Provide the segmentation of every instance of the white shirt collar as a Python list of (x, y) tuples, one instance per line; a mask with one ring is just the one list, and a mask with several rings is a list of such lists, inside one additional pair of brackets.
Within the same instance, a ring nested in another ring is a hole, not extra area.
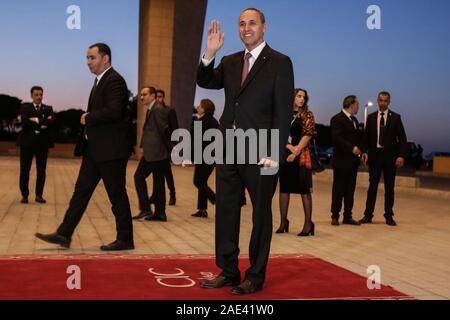
[(264, 40), (262, 43), (251, 51), (250, 51), (247, 49), (245, 49), (245, 53), (244, 56), (249, 52), (251, 53), (253, 58), (256, 60), (259, 56), (264, 48), (265, 48), (266, 44), (266, 43)]
[(38, 106), (41, 107), (42, 105), (43, 104), (37, 105), (39, 104), (35, 104), (33, 101), (33, 105), (36, 109)]
[(148, 107), (148, 110), (151, 110), (156, 102), (156, 99), (152, 101)]
[(344, 109), (342, 109), (342, 111), (347, 117), (351, 119), (352, 115)]
[[(388, 115), (389, 111), (390, 111), (388, 107), (384, 112), (383, 110), (384, 115)], [(381, 116), (382, 111), (378, 110), (378, 115)]]
[(111, 66), (104, 71), (104, 72), (97, 76), (97, 84), (98, 84), (107, 71), (111, 69), (113, 67)]

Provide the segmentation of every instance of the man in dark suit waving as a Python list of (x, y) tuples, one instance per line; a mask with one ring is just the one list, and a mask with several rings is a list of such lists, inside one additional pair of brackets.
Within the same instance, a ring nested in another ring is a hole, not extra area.
[(394, 193), (396, 170), (404, 165), (407, 148), (407, 139), (405, 131), (400, 115), (394, 112), (389, 109), (390, 101), (391, 97), (389, 92), (379, 92), (378, 99), (379, 110), (369, 115), (367, 121), (365, 132), (365, 143), (368, 148), (370, 184), (367, 195), (366, 208), (364, 213), (364, 217), (359, 221), (364, 224), (372, 223), (373, 214), (375, 206), (378, 186), (382, 172), (384, 175), (385, 197), (385, 212), (384, 216), (387, 224), (391, 226), (397, 226), (393, 218)]
[(36, 169), (37, 175), (35, 192), (36, 196), (35, 201), (39, 203), (46, 203), (43, 194), (46, 176), (46, 168), (48, 152), (49, 148), (53, 147), (53, 142), (50, 131), (50, 128), (54, 121), (54, 115), (52, 107), (42, 103), (43, 97), (43, 88), (35, 85), (31, 90), (32, 103), (26, 103), (22, 105), (20, 111), (21, 115), (22, 129), (18, 139), (18, 144), (20, 147), (20, 188), (22, 196), (21, 203), (28, 203), (29, 189), (29, 175), (33, 157), (36, 157)]
[[(273, 156), (258, 159), (259, 163), (252, 163), (246, 159), (255, 155), (246, 154), (245, 164), (237, 164), (236, 157), (234, 163), (218, 164), (216, 172), (216, 264), (223, 270), (218, 277), (212, 280), (203, 282), (201, 286), (205, 288), (217, 288), (237, 285), (231, 292), (238, 295), (249, 294), (262, 289), (265, 278), (272, 233), (272, 200), (276, 187), (277, 175), (263, 175), (260, 166), (273, 168), (278, 166), (288, 140), (291, 115), (294, 98), (294, 84), (292, 63), (288, 57), (270, 48), (263, 39), (266, 27), (264, 14), (259, 9), (249, 8), (242, 12), (238, 21), (240, 37), (245, 47), (243, 51), (224, 57), (218, 67), (214, 69), (214, 61), (216, 54), (223, 45), (224, 39), (219, 22), (214, 20), (209, 27), (206, 48), (199, 67), (197, 81), (200, 87), (211, 89), (225, 89), (225, 108), (220, 120), (220, 127), (223, 133), (228, 130), (240, 129), (247, 131), (264, 129), (270, 131), (279, 130), (279, 148)], [(253, 226), (249, 249), (250, 267), (246, 272), (244, 281), (240, 284), (240, 271), (238, 267), (240, 214), (243, 187), (249, 191), (253, 206)]]
[(334, 152), (332, 160), (333, 174), (332, 203), (331, 209), (332, 215), (332, 225), (339, 226), (339, 217), (342, 206), (342, 201), (344, 200), (344, 214), (343, 224), (352, 225), (360, 225), (360, 222), (354, 220), (352, 216), (352, 212), (354, 201), (354, 195), (356, 184), (358, 168), (361, 161), (366, 162), (367, 158), (367, 154), (363, 152), (363, 132), (360, 130), (358, 121), (356, 117), (359, 107), (359, 102), (357, 96), (351, 95), (344, 99), (342, 111), (331, 118), (331, 133)]
[(81, 219), (91, 197), (98, 183), (102, 180), (111, 203), (116, 222), (117, 237), (115, 241), (110, 244), (101, 246), (101, 250), (108, 251), (127, 250), (134, 249), (133, 233), (130, 206), (125, 185), (126, 179), (126, 167), (131, 151), (131, 144), (128, 127), (127, 114), (128, 92), (126, 82), (111, 66), (111, 49), (105, 44), (100, 43), (90, 46), (87, 55), (87, 63), (91, 72), (96, 75), (95, 81), (89, 99), (87, 112), (83, 114), (80, 121), (85, 128), (76, 147), (76, 154), (83, 156), (82, 162), (74, 192), (63, 221), (55, 233), (44, 235), (37, 232), (36, 236), (42, 240), (68, 248), (74, 231)]

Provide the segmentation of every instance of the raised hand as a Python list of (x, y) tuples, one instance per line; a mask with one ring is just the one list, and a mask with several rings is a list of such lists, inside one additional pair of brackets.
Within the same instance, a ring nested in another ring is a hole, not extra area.
[(208, 60), (213, 59), (218, 51), (220, 50), (224, 43), (224, 33), (221, 32), (220, 26), (220, 22), (216, 20), (212, 20), (212, 21), (208, 29), (207, 39), (206, 44), (206, 48), (204, 58)]

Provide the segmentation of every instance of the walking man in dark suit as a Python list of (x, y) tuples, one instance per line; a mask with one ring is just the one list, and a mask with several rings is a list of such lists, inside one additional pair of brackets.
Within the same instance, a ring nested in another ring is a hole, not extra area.
[[(170, 160), (170, 148), (169, 144), (170, 138), (168, 134), (169, 120), (169, 109), (156, 100), (156, 89), (153, 87), (144, 87), (141, 91), (140, 97), (142, 104), (147, 110), (142, 134), (141, 147), (143, 150), (143, 156), (140, 161), (134, 176), (135, 185), (139, 201), (139, 205), (140, 213), (133, 219), (144, 219), (150, 221), (167, 221), (165, 209), (166, 207), (164, 175)], [(151, 174), (153, 174), (154, 183), (155, 207), (155, 211), (152, 216), (148, 193), (146, 179)]]
[(134, 249), (133, 234), (130, 205), (126, 189), (126, 168), (131, 149), (127, 117), (128, 90), (125, 80), (111, 67), (111, 49), (105, 44), (100, 43), (92, 45), (88, 50), (87, 57), (87, 63), (90, 70), (96, 77), (89, 99), (87, 112), (82, 115), (80, 122), (85, 128), (76, 147), (75, 153), (83, 157), (75, 189), (63, 221), (55, 233), (46, 235), (38, 233), (35, 235), (42, 240), (68, 248), (74, 231), (84, 213), (90, 199), (100, 180), (102, 180), (111, 203), (116, 222), (117, 237), (115, 241), (107, 245), (101, 246), (101, 250), (108, 251), (129, 250)]
[[(169, 137), (172, 133), (179, 128), (177, 115), (175, 109), (169, 106), (165, 102), (165, 92), (161, 89), (156, 89), (156, 100), (169, 110)], [(173, 174), (171, 165), (170, 161), (165, 165), (167, 165), (164, 172), (164, 177), (167, 183), (167, 186), (169, 190), (170, 196), (169, 202), (169, 206), (174, 206), (176, 203), (176, 193)], [(156, 198), (155, 191), (157, 189), (155, 184), (156, 180), (153, 178), (153, 192), (149, 202), (154, 203)]]
[(33, 102), (23, 104), (20, 111), (21, 115), (22, 129), (18, 139), (18, 144), (20, 147), (20, 188), (22, 196), (21, 203), (28, 203), (29, 189), (29, 175), (32, 163), (33, 157), (36, 157), (36, 170), (37, 174), (35, 192), (35, 201), (39, 203), (46, 203), (43, 194), (46, 176), (46, 169), (48, 153), (49, 148), (53, 147), (53, 142), (50, 131), (50, 128), (54, 121), (54, 115), (52, 107), (42, 104), (43, 96), (43, 88), (38, 86), (31, 87), (31, 97)]
[(382, 172), (384, 175), (385, 199), (385, 212), (384, 216), (387, 224), (391, 226), (397, 226), (393, 218), (394, 193), (396, 170), (404, 165), (407, 148), (407, 139), (405, 131), (400, 115), (390, 110), (389, 107), (391, 99), (390, 92), (379, 92), (378, 99), (379, 110), (369, 115), (367, 121), (365, 132), (365, 143), (368, 148), (370, 184), (367, 195), (366, 207), (363, 218), (359, 221), (364, 224), (372, 223), (373, 214), (375, 207), (378, 186)]
[(343, 102), (343, 110), (331, 118), (331, 133), (334, 152), (332, 160), (333, 174), (332, 203), (331, 207), (332, 217), (332, 225), (338, 226), (340, 214), (343, 200), (344, 202), (343, 224), (352, 225), (361, 225), (358, 221), (354, 220), (352, 216), (352, 212), (354, 201), (354, 195), (356, 184), (358, 169), (360, 162), (366, 163), (367, 158), (367, 154), (363, 152), (363, 133), (360, 129), (356, 115), (359, 109), (359, 102), (356, 96), (352, 95), (345, 98)]
[[(225, 130), (252, 130), (267, 129), (269, 133), (273, 130), (279, 130), (279, 150), (268, 158), (258, 159), (259, 163), (252, 163), (246, 159), (245, 164), (237, 164), (236, 157), (233, 164), (217, 164), (216, 171), (216, 263), (222, 271), (217, 278), (204, 282), (200, 285), (205, 288), (219, 288), (225, 286), (235, 286), (231, 292), (236, 295), (251, 294), (262, 289), (265, 279), (272, 234), (272, 200), (276, 187), (277, 175), (263, 175), (260, 167), (273, 168), (279, 165), (275, 159), (282, 161), (282, 155), (288, 140), (291, 115), (294, 98), (294, 84), (292, 64), (290, 58), (270, 48), (263, 39), (266, 27), (264, 14), (259, 9), (249, 8), (241, 13), (238, 23), (240, 37), (245, 47), (243, 51), (224, 57), (218, 67), (214, 69), (214, 58), (225, 41), (218, 21), (214, 20), (209, 27), (205, 51), (199, 67), (197, 80), (199, 87), (225, 90), (225, 106), (220, 121), (220, 128), (225, 136)], [(250, 266), (246, 272), (244, 281), (240, 283), (240, 271), (238, 267), (240, 218), (243, 190), (244, 186), (248, 190), (253, 206), (252, 218), (253, 226), (249, 248)], [(247, 154), (246, 158), (254, 156)]]

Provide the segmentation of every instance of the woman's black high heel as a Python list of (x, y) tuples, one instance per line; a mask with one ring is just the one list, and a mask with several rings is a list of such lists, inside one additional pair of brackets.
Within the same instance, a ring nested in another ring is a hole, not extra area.
[(286, 219), (284, 225), (284, 227), (281, 225), (276, 232), (277, 234), (284, 233), (288, 233), (289, 231), (289, 221), (290, 220)]
[(310, 236), (314, 236), (315, 232), (315, 224), (313, 223), (312, 222), (310, 230), (307, 232), (302, 231), (302, 232), (297, 235), (303, 237)]

